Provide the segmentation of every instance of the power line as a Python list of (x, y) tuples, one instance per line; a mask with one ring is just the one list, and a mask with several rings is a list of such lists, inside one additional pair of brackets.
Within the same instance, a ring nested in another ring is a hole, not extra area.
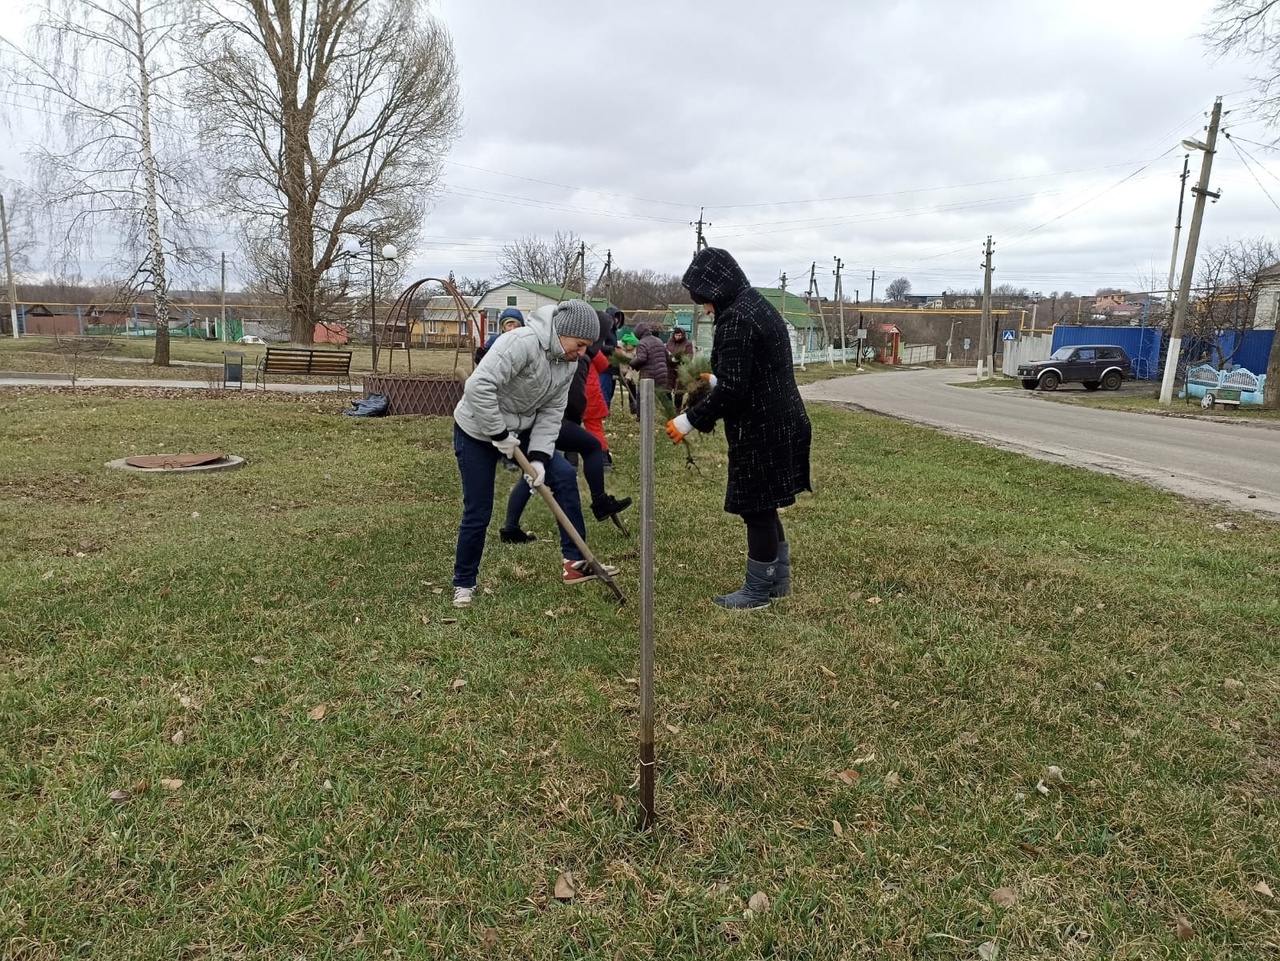
[(1260, 180), (1247, 159), (1243, 151), (1228, 134), (1224, 134), (1233, 147), (1245, 166), (1266, 197), (1279, 212), (1280, 207)]

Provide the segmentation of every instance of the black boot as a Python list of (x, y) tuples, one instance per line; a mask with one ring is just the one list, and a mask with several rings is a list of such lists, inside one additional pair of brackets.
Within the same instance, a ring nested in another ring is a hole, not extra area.
[(632, 498), (625, 498), (619, 499), (609, 494), (605, 494), (593, 499), (591, 506), (592, 512), (597, 521), (604, 521), (620, 513), (629, 507), (632, 502)]
[(536, 535), (517, 528), (511, 529), (503, 527), (500, 531), (500, 538), (503, 543), (511, 543), (515, 544), (532, 542), (536, 540)]

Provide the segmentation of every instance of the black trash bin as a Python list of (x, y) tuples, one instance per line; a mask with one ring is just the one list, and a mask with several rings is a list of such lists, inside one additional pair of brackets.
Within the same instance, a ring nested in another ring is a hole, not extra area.
[(244, 352), (224, 351), (223, 389), (235, 385), (239, 390), (243, 388)]

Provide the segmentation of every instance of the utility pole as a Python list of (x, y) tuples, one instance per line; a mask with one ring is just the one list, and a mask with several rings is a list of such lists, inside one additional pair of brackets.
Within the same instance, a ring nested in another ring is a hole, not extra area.
[(1175, 224), (1173, 250), (1172, 250), (1166, 290), (1166, 316), (1172, 317), (1172, 303), (1177, 254), (1179, 247), (1179, 240), (1185, 197), (1186, 185), (1189, 175), (1189, 152), (1184, 157), (1183, 171), (1180, 178), (1181, 184), (1179, 202)]
[(863, 314), (860, 308), (860, 289), (855, 289), (855, 305), (858, 306), (858, 331), (856, 337), (855, 369), (862, 370), (861, 362), (865, 341)]
[(579, 272), (581, 284), (581, 296), (585, 301), (587, 297), (587, 283), (585, 259), (586, 248), (585, 247), (585, 241), (581, 241), (579, 246), (578, 257)]
[(611, 304), (612, 284), (611, 269), (612, 265), (611, 250), (607, 250), (605, 266), (602, 272), (602, 277), (607, 305)]
[[(781, 293), (779, 303), (779, 312), (782, 316), (784, 323), (787, 323), (786, 314), (786, 294), (787, 276), (784, 270), (780, 276), (780, 287)], [(802, 355), (801, 366), (803, 370), (803, 357)]]
[(842, 281), (841, 274), (843, 265), (840, 257), (836, 256), (834, 260), (836, 265), (834, 272), (835, 278), (835, 288), (834, 295), (837, 305), (842, 353), (842, 365), (847, 366), (847, 341), (844, 317)]
[(10, 311), (12, 337), (16, 340), (20, 338), (18, 327), (16, 304), (16, 287), (13, 273), (7, 219), (3, 195), (0, 195), (0, 231), (3, 235), (4, 253)]
[(1206, 142), (1202, 144), (1184, 141), (1187, 146), (1202, 149), (1203, 157), (1198, 185), (1192, 190), (1195, 197), (1186, 250), (1161, 387), (1159, 401), (1162, 406), (1170, 406), (1181, 346), (1181, 337), (1187, 310), (1206, 198), (1211, 196), (1216, 200), (1219, 194), (1209, 192), (1209, 181), (1221, 114), (1222, 98), (1218, 97), (1214, 102)]
[[(825, 344), (828, 356), (829, 366), (834, 367), (833, 346), (826, 321), (826, 317), (822, 307), (820, 295), (816, 278), (816, 261), (811, 263), (810, 281), (806, 299), (808, 299), (811, 313), (816, 307), (823, 331)], [(809, 327), (812, 332), (812, 315), (809, 320)]]
[(224, 251), (221, 255), (220, 311), (221, 339), (224, 343), (228, 342), (226, 307), (226, 256)]
[(876, 271), (873, 269), (870, 279), (871, 283), (869, 299), (869, 303), (874, 304), (874, 291), (876, 275)]
[(704, 236), (703, 228), (713, 226), (710, 222), (704, 222), (704, 217), (705, 207), (701, 207), (698, 221), (689, 223), (696, 228), (695, 255), (701, 250), (708, 246)]
[(983, 265), (984, 273), (983, 292), (977, 372), (978, 379), (991, 379), (994, 360), (993, 342), (994, 332), (992, 327), (991, 304), (992, 241), (989, 235), (985, 244)]

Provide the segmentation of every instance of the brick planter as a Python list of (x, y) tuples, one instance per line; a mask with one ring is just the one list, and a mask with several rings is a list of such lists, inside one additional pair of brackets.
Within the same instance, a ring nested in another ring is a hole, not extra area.
[(414, 414), (442, 416), (450, 415), (463, 393), (463, 379), (404, 375), (390, 375), (374, 374), (363, 376), (363, 390), (366, 397), (373, 393), (380, 393), (388, 396), (388, 415)]

